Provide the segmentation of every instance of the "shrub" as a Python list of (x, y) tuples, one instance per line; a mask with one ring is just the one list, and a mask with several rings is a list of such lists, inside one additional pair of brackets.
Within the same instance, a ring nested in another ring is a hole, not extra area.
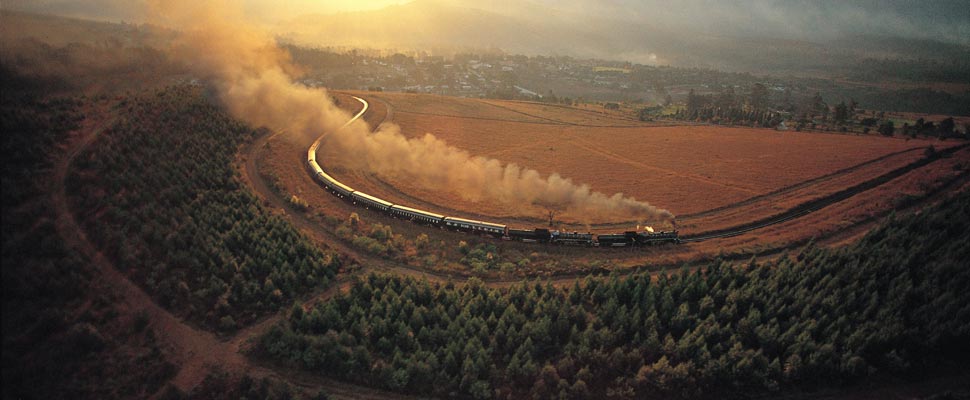
[(309, 208), (309, 204), (304, 200), (295, 195), (292, 195), (289, 200), (289, 203), (301, 211), (305, 211)]

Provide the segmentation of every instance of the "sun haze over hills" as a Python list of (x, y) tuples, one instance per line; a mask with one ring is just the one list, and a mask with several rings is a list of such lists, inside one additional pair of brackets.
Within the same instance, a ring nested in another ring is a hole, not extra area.
[[(788, 73), (807, 74), (824, 69), (840, 68), (866, 58), (930, 59), (948, 62), (970, 59), (970, 22), (963, 2), (938, 1), (917, 3), (902, 1), (793, 2), (779, 1), (745, 3), (690, 1), (671, 3), (655, 1), (505, 1), (433, 0), (320, 1), (274, 2), (263, 0), (246, 0), (240, 5), (252, 20), (267, 25), (278, 37), (308, 46), (345, 46), (412, 49), (500, 49), (515, 54), (562, 55), (628, 61), (650, 65), (668, 65), (780, 74)], [(145, 22), (146, 3), (103, 0), (92, 2), (71, 1), (5, 2), (3, 9), (24, 10), (105, 20)]]

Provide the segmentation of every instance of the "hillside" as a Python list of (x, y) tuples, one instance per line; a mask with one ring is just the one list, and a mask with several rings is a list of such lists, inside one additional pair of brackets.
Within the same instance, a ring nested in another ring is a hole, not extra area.
[[(439, 53), (451, 53), (471, 49), (500, 49), (513, 54), (563, 55), (628, 61), (650, 65), (715, 68), (777, 75), (826, 76), (848, 72), (865, 58), (934, 59), (952, 61), (965, 60), (970, 51), (968, 45), (931, 38), (898, 38), (890, 31), (878, 34), (834, 34), (814, 36), (802, 32), (811, 13), (824, 13), (812, 6), (778, 5), (776, 12), (791, 13), (787, 17), (798, 23), (789, 35), (760, 32), (755, 28), (732, 24), (745, 11), (743, 6), (722, 6), (726, 13), (722, 19), (704, 17), (698, 4), (688, 3), (677, 8), (698, 11), (696, 19), (680, 16), (658, 3), (628, 4), (621, 2), (590, 7), (570, 7), (569, 2), (551, 7), (541, 2), (479, 3), (464, 1), (420, 0), (376, 10), (298, 16), (279, 24), (274, 30), (282, 37), (303, 45), (384, 48), (392, 47)], [(761, 20), (765, 25), (783, 32), (784, 22)], [(715, 33), (707, 24), (725, 29), (727, 33)], [(771, 12), (752, 7), (751, 14)]]

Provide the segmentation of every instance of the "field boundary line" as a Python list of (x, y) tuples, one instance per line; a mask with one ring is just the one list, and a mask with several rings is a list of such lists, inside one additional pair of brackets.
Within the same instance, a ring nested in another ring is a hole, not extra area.
[(714, 238), (735, 236), (772, 225), (787, 221), (827, 207), (861, 193), (882, 185), (906, 173), (925, 166), (966, 147), (970, 146), (970, 144), (962, 144), (938, 151), (936, 155), (929, 157), (925, 157), (874, 178), (831, 194), (802, 203), (781, 213), (754, 221), (732, 227), (687, 235), (682, 238), (685, 242), (696, 242)]
[(821, 176), (777, 189), (773, 191), (749, 198), (742, 201), (694, 213), (679, 215), (677, 219), (686, 220), (693, 219), (713, 214), (720, 211), (723, 211), (751, 204), (764, 199), (789, 192), (833, 179), (838, 176), (843, 175), (869, 165), (909, 152), (921, 150), (926, 148), (920, 147), (912, 148), (890, 153), (861, 163), (837, 170)]

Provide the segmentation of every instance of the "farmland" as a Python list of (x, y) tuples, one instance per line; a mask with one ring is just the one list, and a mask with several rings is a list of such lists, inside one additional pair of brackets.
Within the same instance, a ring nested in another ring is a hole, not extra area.
[[(354, 207), (322, 190), (300, 167), (306, 144), (274, 136), (257, 160), (278, 182), (284, 192), (307, 200), (313, 213), (340, 220), (355, 212), (367, 223), (385, 224), (412, 241), (420, 235), (428, 235), (438, 251), (433, 258), (416, 255), (399, 259), (415, 268), (490, 276), (556, 275), (605, 269), (696, 263), (719, 254), (741, 259), (758, 254), (768, 256), (815, 239), (836, 242), (860, 235), (893, 210), (901, 210), (937, 193), (965, 185), (970, 151), (963, 147), (941, 158), (927, 159), (928, 146), (941, 153), (963, 142), (743, 128), (690, 125), (673, 126), (635, 121), (594, 109), (592, 105), (578, 108), (505, 101), (446, 98), (428, 95), (353, 93), (368, 99), (371, 107), (363, 117), (372, 126), (393, 122), (400, 125), (402, 132), (412, 138), (428, 131), (475, 155), (481, 155), (534, 168), (543, 173), (557, 172), (607, 193), (622, 191), (675, 212), (677, 228), (686, 237), (758, 223), (833, 197), (851, 195), (810, 214), (739, 236), (642, 251), (594, 251), (505, 243), (498, 247), (494, 269), (473, 271), (457, 262), (463, 255), (456, 250), (460, 241), (487, 245), (491, 242), (471, 236), (429, 229)], [(388, 200), (442, 213), (505, 223), (518, 227), (547, 226), (545, 208), (466, 201), (458, 194), (426, 188), (348, 168), (350, 155), (325, 145), (318, 154), (324, 169), (352, 187)], [(603, 233), (633, 229), (638, 221), (624, 220), (583, 222), (573, 215), (556, 214), (556, 228)], [(348, 94), (339, 94), (340, 103), (350, 111), (360, 110)], [(525, 258), (531, 261), (513, 270), (497, 271), (503, 262), (517, 263)], [(550, 145), (527, 139), (536, 136), (546, 138)]]
[[(697, 231), (718, 228), (718, 224), (740, 222), (723, 218), (724, 213), (713, 213), (721, 218), (704, 217), (705, 211), (727, 207), (753, 198), (762, 199), (747, 209), (744, 218), (793, 206), (799, 203), (869, 179), (922, 158), (924, 149), (932, 144), (937, 150), (959, 143), (920, 139), (909, 140), (871, 136), (791, 132), (762, 129), (708, 126), (655, 126), (585, 109), (545, 106), (527, 103), (460, 99), (448, 100), (433, 96), (380, 94), (373, 103), (391, 105), (393, 120), (407, 137), (419, 137), (428, 132), (472, 154), (532, 168), (545, 175), (558, 173), (606, 194), (621, 192), (683, 216), (684, 229)], [(417, 205), (445, 213), (464, 213), (476, 217), (490, 217), (511, 223), (537, 222), (544, 216), (544, 209), (528, 205), (464, 200), (459, 194), (416, 186), (407, 182), (369, 176), (366, 172), (345, 170), (341, 167), (351, 155), (325, 149), (320, 153), (328, 169), (352, 186), (395, 202)], [(582, 216), (563, 214), (558, 217), (566, 224), (592, 223), (593, 228), (615, 229), (618, 223), (637, 223), (629, 220), (601, 221), (582, 221)]]
[[(652, 65), (562, 56), (509, 54), (505, 48), (449, 50), (418, 43), (413, 50), (346, 47), (293, 42), (294, 36), (250, 19), (254, 11), (226, 1), (149, 1), (150, 16), (103, 14), (97, 19), (134, 18), (122, 24), (51, 16), (0, 6), (0, 118), (3, 128), (3, 399), (252, 399), (283, 400), (438, 398), (444, 399), (867, 398), (965, 398), (970, 377), (970, 246), (970, 138), (964, 61), (868, 62), (866, 69), (828, 69), (834, 78), (781, 77), (671, 64), (667, 52), (645, 55)], [(459, 231), (453, 219), (419, 218), (364, 194), (423, 210), (508, 225), (474, 224), (489, 233)], [(416, 9), (432, 20), (474, 21)], [(325, 178), (316, 164), (358, 193)], [(389, 11), (430, 6), (420, 0)], [(952, 84), (953, 92), (932, 92), (936, 84)], [(542, 21), (529, 15), (529, 29), (542, 29)], [(844, 92), (858, 80), (865, 90)], [(970, 54), (963, 48), (930, 50)]]

